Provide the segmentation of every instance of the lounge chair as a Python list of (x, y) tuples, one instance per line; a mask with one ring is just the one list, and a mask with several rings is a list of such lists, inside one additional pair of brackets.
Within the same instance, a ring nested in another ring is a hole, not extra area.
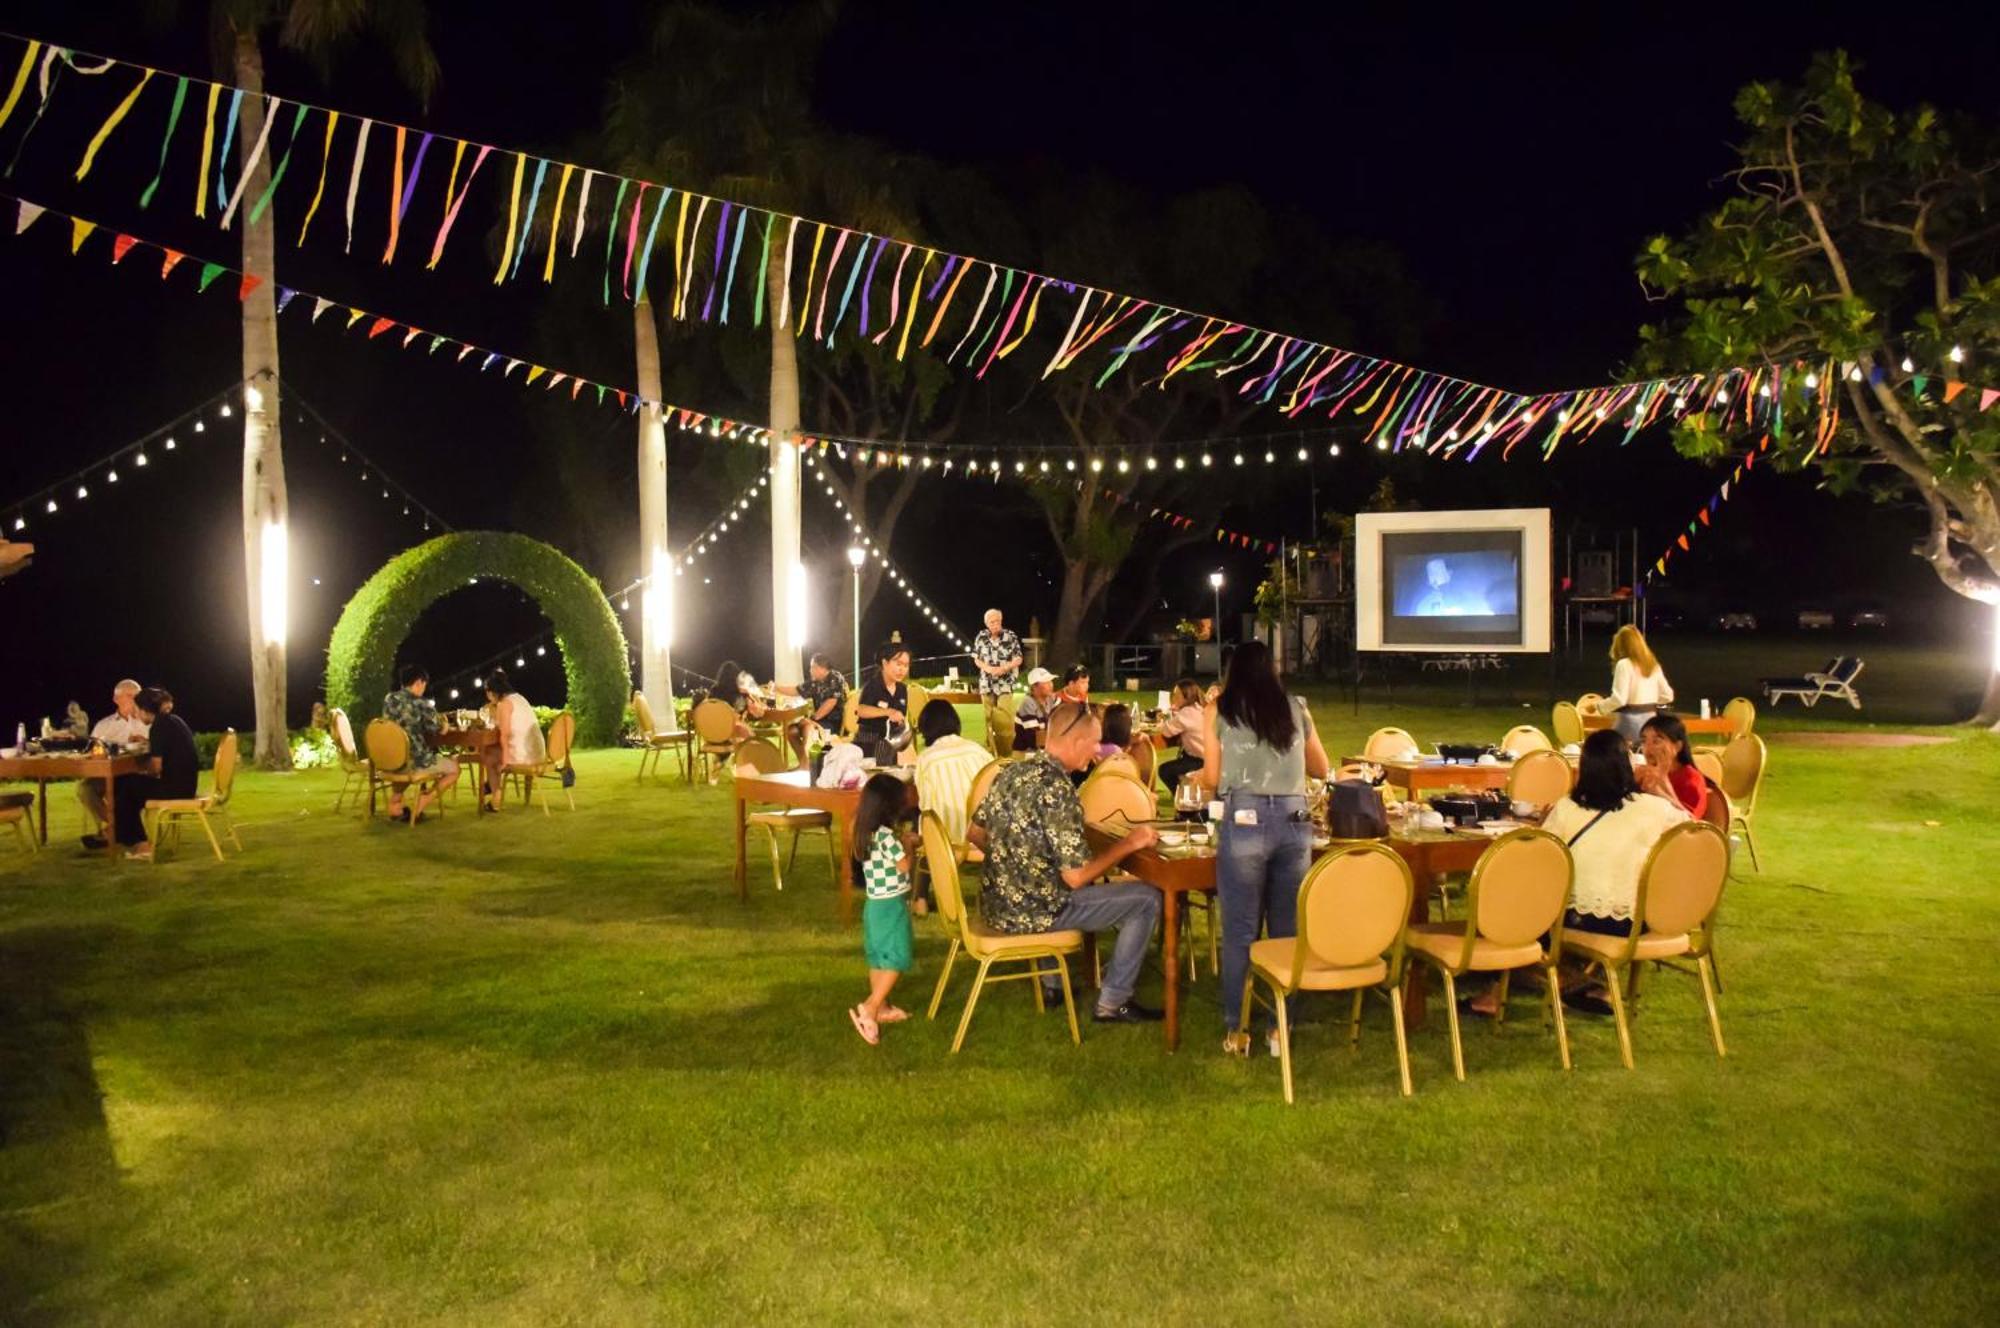
[(1829, 697), (1845, 700), (1857, 711), (1862, 707), (1853, 685), (1865, 666), (1865, 661), (1859, 658), (1840, 657), (1830, 662), (1826, 670), (1794, 678), (1779, 678), (1765, 679), (1763, 684), (1767, 699), (1772, 705), (1787, 696), (1794, 697), (1810, 709), (1821, 699)]

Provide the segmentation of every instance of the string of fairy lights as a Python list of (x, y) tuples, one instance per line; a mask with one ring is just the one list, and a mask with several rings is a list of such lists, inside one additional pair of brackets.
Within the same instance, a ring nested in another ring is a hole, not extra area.
[[(970, 652), (970, 639), (957, 629), (941, 611), (921, 594), (905, 574), (895, 566), (823, 475), (814, 474), (830, 503), (845, 521), (861, 549), (881, 566), (884, 577), (903, 593), (929, 624), (961, 652)], [(808, 456), (805, 463), (809, 470), (818, 470), (815, 459)]]
[(299, 422), (316, 427), (318, 444), (336, 453), (339, 464), (356, 468), (359, 483), (379, 491), (381, 500), (400, 507), (400, 514), (419, 521), (424, 531), (452, 532), (455, 527), (416, 497), (332, 423), (288, 380), (281, 380), (281, 390), (285, 403), (300, 408)]

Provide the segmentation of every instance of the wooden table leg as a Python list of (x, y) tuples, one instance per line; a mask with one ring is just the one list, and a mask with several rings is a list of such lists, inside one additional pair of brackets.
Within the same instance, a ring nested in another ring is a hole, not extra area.
[(110, 823), (111, 831), (106, 837), (107, 843), (106, 852), (108, 857), (115, 861), (118, 855), (119, 847), (116, 836), (117, 819), (116, 814), (116, 775), (107, 775), (106, 780), (105, 804), (106, 816)]
[(38, 787), (37, 793), (38, 799), (39, 841), (43, 846), (47, 846), (47, 819), (46, 796), (48, 780), (42, 779), (37, 781)]
[(836, 873), (837, 879), (839, 919), (843, 928), (854, 923), (854, 898), (853, 875), (848, 845), (852, 834), (852, 826), (847, 817), (837, 813), (832, 816), (829, 833), (832, 837), (836, 861), (841, 867)]
[(1178, 952), (1178, 926), (1180, 890), (1162, 890), (1164, 931), (1162, 957), (1164, 969), (1163, 996), (1165, 1037), (1168, 1051), (1176, 1051), (1180, 1043), (1180, 987)]
[(743, 783), (733, 781), (734, 801), (734, 878), (740, 900), (747, 901), (746, 851), (747, 845), (747, 810)]
[[(1425, 1024), (1427, 983), (1422, 979), (1420, 966), (1409, 963), (1406, 958), (1403, 997), (1405, 1030), (1413, 1032)], [(1415, 887), (1412, 897), (1409, 920), (1413, 924), (1429, 921), (1429, 902), (1436, 887), (1436, 874), (1426, 866), (1420, 869), (1413, 864), (1412, 874)]]

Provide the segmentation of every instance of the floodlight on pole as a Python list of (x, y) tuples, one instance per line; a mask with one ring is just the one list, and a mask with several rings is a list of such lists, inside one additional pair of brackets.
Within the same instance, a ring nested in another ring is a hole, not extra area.
[(858, 545), (848, 547), (847, 556), (852, 573), (853, 621), (852, 625), (853, 645), (853, 664), (852, 685), (858, 685), (861, 668), (860, 623), (861, 600), (860, 591), (861, 573), (867, 559), (867, 550)]
[(285, 524), (279, 521), (265, 523), (262, 529), (259, 574), (262, 636), (266, 645), (284, 645), (287, 633), (288, 603), (288, 542)]
[(1211, 572), (1208, 579), (1214, 598), (1215, 639), (1219, 644), (1222, 638), (1223, 627), (1220, 609), (1220, 591), (1224, 583), (1224, 573), (1218, 569)]

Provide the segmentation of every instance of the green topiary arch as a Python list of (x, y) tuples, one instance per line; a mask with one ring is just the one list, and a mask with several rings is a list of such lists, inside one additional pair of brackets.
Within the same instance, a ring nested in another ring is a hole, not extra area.
[(478, 578), (499, 578), (529, 594), (553, 623), (566, 674), (568, 706), (576, 721), (576, 743), (586, 746), (608, 745), (616, 739), (632, 688), (627, 643), (613, 609), (599, 586), (579, 565), (552, 546), (522, 535), (502, 532), (461, 532), (442, 535), (397, 555), (365, 583), (344, 608), (328, 646), (326, 688), (328, 705), (345, 709), (357, 727), (380, 712), (381, 700), (394, 686), (395, 655), (419, 616), (440, 598)]

